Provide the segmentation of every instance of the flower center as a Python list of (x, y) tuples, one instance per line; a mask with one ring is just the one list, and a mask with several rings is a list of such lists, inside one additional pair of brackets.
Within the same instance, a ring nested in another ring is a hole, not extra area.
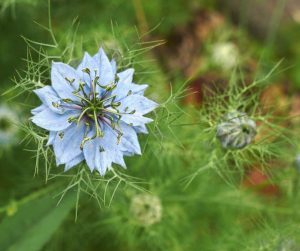
[[(76, 90), (74, 86), (75, 79), (64, 78), (74, 89), (73, 94), (79, 101), (67, 99), (60, 100), (63, 102), (53, 104), (54, 107), (58, 107), (70, 109), (76, 109), (82, 111), (78, 117), (71, 117), (67, 120), (71, 123), (74, 122), (78, 123), (82, 121), (86, 124), (87, 128), (86, 134), (81, 146), (87, 141), (95, 138), (104, 136), (104, 126), (109, 126), (117, 135), (118, 144), (123, 134), (120, 129), (119, 123), (123, 114), (134, 114), (136, 110), (131, 110), (127, 107), (122, 111), (119, 110), (121, 103), (120, 101), (116, 101), (117, 97), (116, 95), (112, 95), (113, 91), (118, 85), (114, 82), (104, 86), (100, 85), (99, 80), (100, 77), (97, 75), (97, 71), (95, 71), (94, 77), (92, 77), (91, 70), (87, 68), (81, 70), (89, 75), (89, 81), (87, 82), (80, 81), (79, 86)], [(87, 137), (88, 129), (94, 125), (95, 127), (95, 134), (91, 137)], [(133, 91), (129, 91), (127, 95), (131, 95)]]

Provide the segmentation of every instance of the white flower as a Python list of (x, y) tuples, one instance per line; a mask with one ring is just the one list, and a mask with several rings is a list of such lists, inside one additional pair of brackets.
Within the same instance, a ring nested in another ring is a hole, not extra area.
[(142, 226), (149, 226), (154, 224), (160, 222), (160, 221), (162, 217), (162, 207), (160, 199), (156, 196), (148, 194), (138, 194), (133, 197), (131, 202), (130, 211), (133, 217), (136, 222), (137, 223)]
[(219, 66), (224, 70), (228, 70), (232, 69), (237, 66), (239, 59), (239, 54), (238, 49), (235, 44), (234, 44), (230, 42), (225, 42), (223, 43), (218, 43), (213, 46), (212, 53), (212, 59), (213, 63)]

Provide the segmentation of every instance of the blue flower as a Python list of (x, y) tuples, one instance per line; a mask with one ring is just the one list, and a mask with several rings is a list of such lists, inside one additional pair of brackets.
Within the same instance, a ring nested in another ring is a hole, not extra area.
[(65, 171), (85, 160), (90, 170), (97, 170), (102, 176), (115, 163), (125, 168), (126, 167), (123, 157), (141, 153), (137, 133), (148, 133), (146, 124), (153, 120), (144, 116), (159, 105), (143, 96), (147, 85), (138, 85), (133, 82), (134, 69), (131, 68), (118, 73), (115, 60), (110, 61), (101, 47), (99, 52), (92, 57), (86, 52), (82, 61), (76, 69), (66, 64), (53, 61), (51, 71), (51, 79), (52, 85), (41, 88), (34, 91), (43, 104), (32, 110), (33, 115), (32, 120), (36, 125), (49, 131), (49, 139), (47, 144), (53, 146), (57, 165), (65, 164)]

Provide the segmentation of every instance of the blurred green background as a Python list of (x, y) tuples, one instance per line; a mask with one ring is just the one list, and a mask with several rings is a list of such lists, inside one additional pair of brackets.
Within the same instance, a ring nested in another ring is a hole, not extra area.
[[(225, 88), (236, 69), (242, 74), (245, 82), (250, 82), (282, 60), (280, 69), (274, 73), (258, 102), (263, 106), (272, 108), (272, 113), (286, 120), (282, 125), (289, 131), (288, 137), (296, 143), (279, 149), (280, 154), (269, 161), (271, 170), (265, 171), (259, 162), (246, 167), (242, 177), (229, 184), (214, 172), (203, 173), (185, 190), (183, 180), (192, 168), (198, 168), (206, 159), (196, 144), (198, 129), (194, 127), (187, 130), (175, 129), (175, 136), (168, 132), (168, 124), (162, 130), (162, 143), (157, 141), (155, 137), (140, 137), (144, 145), (149, 141), (143, 156), (126, 160), (130, 175), (146, 179), (148, 189), (161, 199), (162, 219), (151, 227), (140, 226), (133, 221), (130, 211), (130, 199), (138, 192), (125, 185), (119, 188), (110, 206), (105, 205), (100, 209), (91, 196), (84, 195), (78, 208), (78, 219), (74, 220), (76, 199), (72, 192), (68, 193), (57, 207), (58, 194), (69, 184), (67, 179), (77, 174), (72, 172), (66, 177), (45, 181), (45, 161), (36, 162), (36, 155), (44, 154), (35, 150), (38, 142), (28, 139), (26, 132), (21, 124), (28, 124), (31, 109), (40, 102), (29, 92), (21, 88), (8, 91), (28, 75), (28, 56), (32, 56), (34, 63), (39, 60), (38, 55), (27, 47), (32, 44), (29, 40), (52, 44), (51, 34), (44, 28), (49, 26), (49, 1), (40, 0), (0, 0), (0, 86), (1, 90), (0, 103), (0, 251), (71, 250), (98, 251), (113, 250), (216, 250), (220, 251), (233, 250), (300, 250), (299, 207), (299, 172), (295, 167), (295, 158), (298, 152), (299, 128), (300, 95), (300, 3), (296, 0), (270, 0), (260, 1), (232, 0), (228, 1), (216, 0), (126, 0), (88, 0), (51, 0), (51, 25), (60, 49), (48, 47), (49, 55), (61, 55), (60, 59), (76, 65), (85, 50), (95, 54), (99, 46), (103, 46), (120, 61), (123, 55), (129, 55), (120, 67), (130, 65), (136, 67), (138, 83), (150, 83), (149, 96), (162, 104), (172, 90), (178, 90), (186, 83), (186, 92), (176, 100), (175, 106), (195, 116), (187, 120), (194, 123), (203, 105), (206, 89), (212, 89), (215, 84)], [(135, 45), (154, 47), (132, 61), (130, 56)], [(43, 65), (39, 71), (48, 72), (47, 66)], [(188, 150), (184, 149), (189, 142), (194, 145)], [(164, 148), (160, 152), (160, 143)], [(53, 159), (50, 152), (48, 158)], [(40, 167), (37, 174), (36, 166)], [(178, 142), (183, 140), (183, 146)]]

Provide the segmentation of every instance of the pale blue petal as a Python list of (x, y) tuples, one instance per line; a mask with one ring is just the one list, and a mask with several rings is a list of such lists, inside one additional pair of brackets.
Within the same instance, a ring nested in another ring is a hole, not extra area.
[(104, 136), (101, 140), (100, 138), (100, 143), (101, 145), (104, 149), (110, 156), (112, 162), (120, 165), (125, 168), (127, 166), (126, 165), (123, 158), (123, 154), (121, 150), (121, 144), (122, 143), (118, 144), (117, 134), (112, 128), (107, 125), (104, 125)]
[(85, 129), (86, 125), (85, 127), (84, 123), (76, 124), (78, 123), (74, 123), (65, 130), (57, 134), (53, 144), (54, 152), (56, 156), (60, 163), (66, 163), (70, 161), (82, 153), (82, 150), (80, 149), (80, 145), (84, 137)]
[[(96, 76), (99, 76), (99, 68), (96, 60), (92, 59), (94, 58), (90, 56), (89, 53), (85, 52), (84, 57), (82, 61), (77, 68), (78, 75), (79, 75), (81, 80), (85, 83), (86, 83), (85, 87), (85, 91), (87, 92), (90, 90), (90, 86), (93, 79), (94, 80)], [(88, 68), (90, 71), (90, 75), (82, 70)]]
[(131, 68), (124, 70), (124, 71), (117, 74), (117, 75), (119, 79), (118, 83), (123, 84), (131, 84), (133, 79), (134, 71), (134, 69), (132, 68)]
[(116, 74), (117, 70), (117, 65), (115, 60), (113, 58), (110, 63), (111, 63), (112, 70), (114, 75)]
[(35, 115), (48, 108), (46, 105), (43, 104), (31, 110), (31, 114), (34, 115)]
[(46, 145), (48, 146), (53, 144), (56, 136), (57, 134), (57, 132), (55, 131), (50, 131), (48, 138), (47, 144)]
[(117, 75), (119, 79), (116, 88), (113, 90), (112, 95), (116, 95), (117, 96), (116, 101), (119, 101), (128, 96), (129, 93), (134, 94), (143, 94), (144, 90), (149, 86), (147, 85), (137, 85), (133, 83), (132, 83), (134, 71), (135, 70), (131, 68), (117, 74)]
[(147, 125), (141, 125), (139, 126), (135, 126), (133, 127), (137, 133), (139, 133), (148, 134), (148, 130), (146, 126)]
[(133, 110), (135, 110), (135, 114), (139, 115), (143, 115), (148, 113), (158, 107), (158, 104), (151, 100), (143, 96), (139, 95), (129, 95), (129, 96), (125, 98), (121, 101), (121, 105), (119, 108), (120, 111), (125, 112), (125, 109), (129, 109), (128, 113), (129, 112)]
[(107, 86), (105, 85), (113, 84), (113, 83), (115, 79), (115, 75), (111, 64), (107, 56), (102, 48), (101, 49), (100, 47), (99, 52), (92, 58), (96, 61), (99, 68), (99, 81), (100, 85)]
[(142, 95), (147, 87), (149, 86), (147, 85), (142, 85), (130, 84), (126, 84), (118, 83), (116, 87), (112, 92), (112, 95), (116, 95), (117, 96), (115, 100), (118, 101), (122, 101), (124, 98), (129, 97), (133, 94), (137, 94)]
[(109, 152), (105, 150), (103, 151), (98, 150), (97, 152), (96, 150), (95, 162), (96, 166), (95, 166), (99, 173), (103, 176), (106, 172), (107, 169), (111, 168), (112, 162)]
[[(111, 128), (107, 126), (103, 126), (104, 130), (104, 138), (96, 138), (86, 142), (84, 145), (83, 150), (86, 161), (92, 172), (94, 169), (98, 170), (101, 175), (104, 175), (107, 169), (111, 168), (113, 162), (122, 166), (123, 166), (125, 169), (126, 165), (123, 158), (123, 154), (121, 151), (121, 146), (117, 144), (117, 137), (115, 132)], [(94, 129), (89, 132), (88, 137), (92, 137), (95, 133)]]
[(120, 147), (122, 151), (126, 152), (132, 152), (140, 155), (141, 153), (140, 145), (139, 144), (137, 134), (134, 129), (130, 126), (124, 123), (120, 123), (120, 128), (123, 135), (121, 138), (120, 143)]
[(70, 169), (78, 164), (84, 160), (84, 156), (85, 155), (81, 154), (79, 155), (67, 163), (66, 163), (64, 171), (66, 172), (66, 171), (70, 170)]
[(38, 126), (50, 131), (60, 131), (65, 129), (71, 125), (67, 120), (71, 117), (75, 117), (79, 115), (79, 112), (74, 110), (75, 111), (69, 111), (63, 114), (59, 114), (55, 113), (48, 108), (37, 114), (32, 117), (32, 122)]
[[(80, 77), (78, 75), (77, 71), (68, 65), (63, 63), (54, 62), (52, 63), (51, 74), (51, 80), (52, 86), (60, 98), (65, 99), (78, 100), (78, 98), (74, 96), (73, 92), (77, 90), (78, 90)], [(71, 84), (66, 80), (75, 81)]]
[(136, 126), (141, 126), (148, 123), (152, 122), (153, 120), (151, 119), (138, 114), (124, 114), (126, 115), (122, 115), (121, 120), (129, 125)]
[(133, 91), (131, 92), (134, 94), (144, 95), (145, 90), (149, 87), (147, 84), (138, 84), (132, 83), (130, 86), (130, 87)]
[(86, 142), (85, 143), (83, 147), (83, 151), (86, 162), (90, 170), (92, 171), (95, 169), (96, 165), (96, 153), (97, 149), (99, 151), (98, 145), (97, 143), (97, 139), (93, 139)]
[(45, 87), (38, 89), (34, 90), (34, 92), (40, 99), (43, 103), (53, 111), (60, 114), (64, 113), (65, 110), (63, 108), (59, 107), (58, 107), (54, 104), (59, 104), (61, 103), (61, 99), (59, 98), (57, 94), (51, 86), (45, 86)]
[(123, 153), (124, 152), (122, 152), (118, 150), (117, 152), (116, 150), (112, 156), (112, 162), (113, 162), (123, 167), (124, 168), (126, 168), (126, 163), (124, 162)]

